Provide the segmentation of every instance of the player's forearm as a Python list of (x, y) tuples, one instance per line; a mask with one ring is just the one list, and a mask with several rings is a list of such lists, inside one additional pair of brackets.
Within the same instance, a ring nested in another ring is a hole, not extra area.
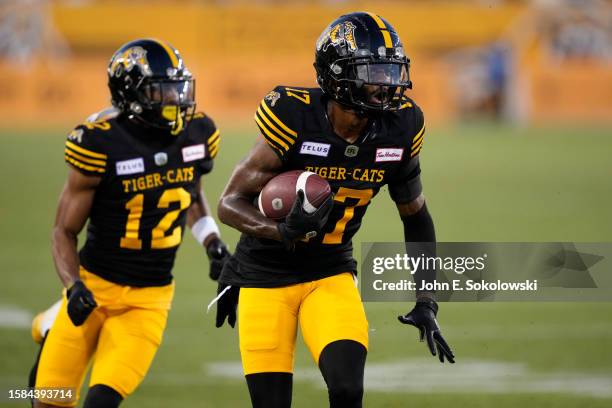
[[(212, 217), (211, 211), (207, 201), (203, 193), (200, 191), (196, 198), (187, 211), (187, 224), (194, 234), (199, 236), (196, 239), (206, 248), (215, 239), (219, 238), (218, 228)], [(200, 237), (199, 238), (200, 232), (206, 236)], [(215, 228), (206, 228), (209, 225)]]
[[(423, 200), (422, 206), (415, 212), (411, 214), (403, 214), (401, 218), (404, 226), (404, 239), (406, 243), (407, 256), (418, 257), (422, 255), (433, 257), (436, 255), (436, 240), (434, 224), (431, 216)], [(428, 297), (433, 298), (433, 292), (423, 291), (419, 289), (426, 283), (430, 283), (434, 281), (436, 277), (436, 271), (419, 269), (413, 276), (417, 289), (417, 297)]]
[(200, 203), (196, 201), (188, 208), (187, 213), (187, 224), (189, 228), (192, 228), (195, 222), (196, 222), (201, 218), (209, 215), (210, 213), (207, 208)]
[(77, 251), (77, 235), (59, 227), (55, 227), (53, 231), (52, 242), (52, 250), (54, 262), (57, 274), (65, 287), (70, 288), (75, 281), (79, 279), (79, 259)]
[(275, 221), (267, 218), (257, 210), (250, 200), (244, 197), (233, 195), (226, 195), (220, 201), (218, 211), (219, 220), (225, 224), (234, 228), (243, 233), (260, 238), (276, 240), (280, 241), (281, 238)]
[(205, 195), (201, 187), (201, 183), (198, 181), (196, 185), (196, 196), (191, 205), (187, 211), (187, 224), (191, 229), (193, 224), (203, 217), (213, 215)]

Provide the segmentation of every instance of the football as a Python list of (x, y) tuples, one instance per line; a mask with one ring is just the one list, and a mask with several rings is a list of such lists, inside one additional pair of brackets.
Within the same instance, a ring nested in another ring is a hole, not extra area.
[(305, 192), (304, 210), (309, 213), (314, 212), (318, 207), (331, 193), (331, 187), (327, 181), (313, 172), (297, 170), (293, 170), (279, 174), (270, 180), (259, 194), (258, 201), (259, 210), (268, 218), (279, 220), (283, 219), (290, 211), (297, 196), (297, 191), (301, 189)]

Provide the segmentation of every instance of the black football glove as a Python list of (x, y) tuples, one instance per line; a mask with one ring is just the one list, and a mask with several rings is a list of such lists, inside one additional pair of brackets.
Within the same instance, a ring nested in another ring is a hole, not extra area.
[(296, 241), (304, 237), (310, 238), (316, 236), (321, 230), (326, 223), (333, 206), (333, 194), (330, 194), (328, 198), (317, 208), (317, 210), (310, 214), (305, 211), (303, 207), (304, 197), (304, 190), (298, 190), (296, 199), (289, 214), (286, 217), (284, 222), (278, 224), (278, 228), (283, 242), (285, 246), (288, 250), (292, 250)]
[(229, 325), (233, 328), (236, 322), (236, 314), (240, 288), (236, 286), (232, 286), (225, 284), (219, 283), (218, 287), (217, 294), (221, 294), (225, 290), (225, 293), (219, 298), (217, 302), (216, 323), (216, 327), (219, 328), (224, 324), (226, 318)]
[(217, 281), (220, 275), (224, 265), (227, 260), (231, 255), (226, 245), (219, 238), (215, 238), (207, 245), (206, 250), (209, 260), (210, 265), (209, 272), (209, 276), (212, 280)]
[(68, 300), (67, 307), (67, 312), (69, 317), (75, 326), (81, 326), (92, 312), (97, 305), (92, 293), (84, 284), (81, 280), (76, 280), (72, 286), (67, 291), (67, 296)]
[(418, 328), (420, 332), (420, 340), (422, 343), (426, 337), (429, 349), (433, 356), (437, 355), (442, 364), (445, 359), (451, 363), (454, 363), (455, 356), (450, 348), (441, 334), (439, 325), (436, 319), (438, 308), (437, 302), (430, 300), (418, 300), (414, 308), (408, 313), (402, 316), (397, 316), (400, 322), (414, 326)]

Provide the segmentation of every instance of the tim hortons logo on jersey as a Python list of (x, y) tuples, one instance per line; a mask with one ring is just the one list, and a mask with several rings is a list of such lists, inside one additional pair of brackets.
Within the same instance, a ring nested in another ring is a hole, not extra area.
[(199, 144), (197, 145), (187, 146), (182, 149), (183, 161), (186, 162), (197, 160), (205, 157), (205, 151), (204, 144)]
[(325, 31), (321, 36), (317, 42), (317, 50), (323, 49), (325, 53), (331, 43), (335, 46), (347, 47), (351, 51), (355, 51), (357, 48), (354, 32), (356, 26), (349, 21), (338, 24)]
[(380, 162), (401, 161), (402, 159), (404, 149), (402, 148), (377, 148), (376, 153), (375, 162)]
[(134, 159), (116, 162), (116, 169), (117, 175), (127, 175), (132, 174), (141, 173), (145, 171), (144, 161), (142, 157)]
[(330, 149), (330, 144), (311, 142), (303, 142), (300, 149), (300, 154), (305, 154), (326, 157), (328, 156)]
[[(152, 70), (151, 70), (146, 56), (147, 52), (145, 49), (139, 46), (128, 48), (128, 49), (114, 58), (111, 64), (110, 70), (113, 75), (120, 75), (122, 69), (128, 72), (132, 70), (134, 66), (139, 66), (144, 76), (152, 76)], [(117, 68), (121, 67), (121, 69)]]

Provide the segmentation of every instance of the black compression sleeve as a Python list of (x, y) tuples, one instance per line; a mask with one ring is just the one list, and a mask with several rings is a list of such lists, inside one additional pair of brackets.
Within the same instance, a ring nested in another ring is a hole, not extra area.
[(264, 372), (260, 373), (250, 374), (245, 376), (249, 391), (253, 408), (290, 408), (292, 397), (292, 379), (293, 377), (291, 373), (277, 372)]
[(425, 202), (420, 210), (414, 214), (401, 217), (404, 227), (404, 236), (405, 242), (436, 242), (435, 230), (432, 218), (428, 210)]
[(361, 408), (362, 404), (364, 383), (364, 372), (367, 350), (362, 344), (352, 340), (339, 340), (326, 345), (319, 358), (319, 366), (328, 388), (330, 408)]
[[(414, 214), (401, 217), (404, 228), (404, 239), (406, 243), (406, 252), (409, 257), (436, 257), (436, 240), (434, 224), (425, 202), (421, 209)], [(431, 283), (436, 279), (436, 274), (435, 270), (427, 270), (420, 268), (413, 276), (417, 289), (417, 296), (422, 295), (427, 296), (427, 292), (433, 291), (423, 291), (420, 289), (424, 283)]]

